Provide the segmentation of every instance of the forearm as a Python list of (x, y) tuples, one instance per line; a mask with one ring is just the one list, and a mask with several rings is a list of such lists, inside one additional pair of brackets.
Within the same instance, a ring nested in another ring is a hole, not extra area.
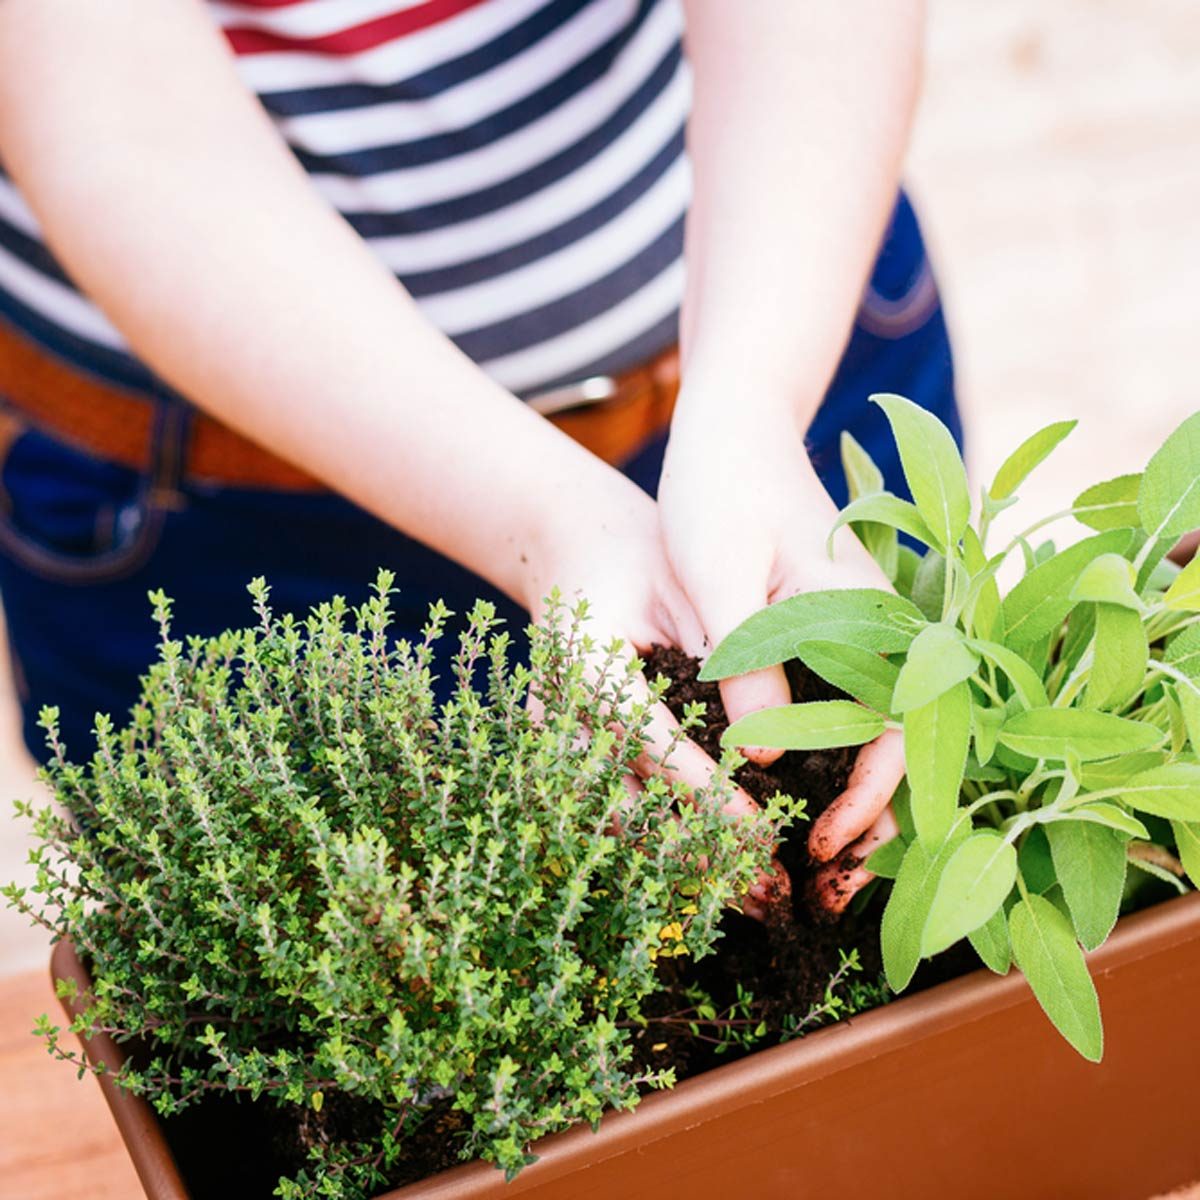
[(921, 0), (847, 0), (843, 3), (729, 4), (723, 0), (686, 0), (688, 52), (694, 69), (695, 99), (688, 133), (696, 186), (686, 234), (688, 282), (683, 321), (685, 404), (737, 393), (738, 408), (756, 401), (788, 405), (806, 426), (836, 369), (891, 208), (919, 85), (923, 16)]
[(586, 498), (605, 467), (487, 378), (428, 322), (350, 228), (322, 202), (233, 70), (230, 54), (196, 0), (6, 0), (0, 7), (0, 154), (36, 213), (57, 255), (148, 364), (185, 395), (229, 425), (301, 466), (380, 517), (462, 562), (525, 603), (526, 560), (536, 560), (547, 523), (569, 519), (562, 497)]

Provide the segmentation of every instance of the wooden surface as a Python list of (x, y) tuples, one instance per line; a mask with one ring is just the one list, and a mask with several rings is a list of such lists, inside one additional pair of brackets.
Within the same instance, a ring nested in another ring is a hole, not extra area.
[(68, 1065), (53, 1061), (30, 1031), (37, 1016), (45, 1011), (57, 1017), (60, 1011), (49, 982), (48, 969), (18, 974), (0, 981), (0, 1200), (137, 1200), (144, 1195), (125, 1154), (97, 1084), (90, 1078), (79, 1080)]

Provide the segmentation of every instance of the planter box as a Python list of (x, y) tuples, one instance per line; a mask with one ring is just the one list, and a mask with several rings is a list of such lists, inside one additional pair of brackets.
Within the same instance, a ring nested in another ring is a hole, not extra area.
[[(1138, 1200), (1200, 1177), (1200, 1107), (1194, 1089), (1200, 1074), (1200, 894), (1191, 894), (1125, 919), (1107, 944), (1092, 956), (1108, 1041), (1104, 1063), (1097, 1068), (1080, 1059), (1053, 1031), (1021, 977), (976, 973), (690, 1080), (645, 1100), (636, 1112), (607, 1117), (598, 1135), (583, 1127), (545, 1139), (536, 1148), (541, 1160), (510, 1185), (488, 1164), (470, 1164), (393, 1192), (381, 1200), (640, 1200), (822, 1197), (865, 1188), (894, 1200), (923, 1200), (932, 1195), (989, 1200)], [(101, 1085), (150, 1200), (188, 1200), (159, 1126), (148, 1107), (101, 1076)], [(87, 979), (70, 946), (60, 943), (51, 962), (54, 976)], [(118, 1065), (120, 1049), (104, 1037), (87, 1047), (93, 1058)]]

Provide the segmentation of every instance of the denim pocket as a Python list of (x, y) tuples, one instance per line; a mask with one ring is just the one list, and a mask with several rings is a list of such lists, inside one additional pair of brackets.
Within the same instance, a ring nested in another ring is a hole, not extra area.
[(118, 580), (135, 572), (150, 556), (158, 544), (165, 514), (161, 507), (150, 502), (146, 477), (136, 471), (94, 458), (36, 430), (24, 428), (9, 439), (0, 468), (0, 553), (44, 579), (60, 583), (91, 584)]

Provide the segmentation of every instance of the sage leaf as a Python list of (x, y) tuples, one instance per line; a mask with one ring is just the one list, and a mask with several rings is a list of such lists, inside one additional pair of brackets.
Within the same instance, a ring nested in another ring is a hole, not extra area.
[(874, 851), (869, 857), (864, 865), (867, 870), (882, 878), (896, 879), (907, 850), (907, 844), (902, 836), (897, 836)]
[(721, 739), (723, 747), (757, 746), (794, 750), (811, 750), (858, 745), (874, 740), (885, 730), (883, 717), (848, 699), (792, 704), (758, 710), (743, 717), (727, 729)]
[(1044, 894), (1056, 885), (1057, 881), (1048, 839), (1042, 825), (1035, 825), (1025, 836), (1018, 853), (1018, 864), (1020, 875), (1028, 890), (1036, 894)]
[(1090, 601), (1117, 605), (1140, 613), (1142, 608), (1141, 601), (1134, 589), (1136, 573), (1132, 564), (1120, 554), (1110, 553), (1100, 555), (1084, 566), (1070, 592), (1070, 598), (1075, 601)]
[(802, 642), (796, 647), (795, 654), (809, 669), (838, 689), (852, 696), (870, 708), (882, 713), (888, 712), (899, 671), (897, 665), (878, 654), (850, 644), (825, 641)]
[(1177, 762), (1154, 767), (1118, 784), (1120, 799), (1134, 809), (1170, 820), (1179, 820), (1187, 822), (1200, 821), (1200, 764)]
[(1056, 629), (1075, 604), (1070, 595), (1071, 589), (1085, 566), (1100, 555), (1110, 553), (1123, 554), (1130, 544), (1132, 531), (1117, 529), (1084, 539), (1030, 570), (1003, 599), (1002, 608), (1006, 644), (1016, 652), (1033, 645)]
[(1200, 624), (1187, 626), (1168, 643), (1164, 657), (1165, 661), (1193, 679), (1200, 680)]
[(979, 655), (968, 645), (961, 632), (954, 626), (939, 623), (927, 625), (910, 645), (905, 663), (899, 670), (891, 703), (891, 713), (900, 714), (930, 703), (950, 688), (973, 675), (979, 664)]
[(1184, 421), (1167, 439), (1151, 459), (1143, 473), (1138, 499), (1138, 512), (1141, 524), (1148, 537), (1155, 539), (1175, 538), (1200, 525), (1200, 472), (1196, 469), (1200, 460), (1200, 413), (1195, 413)]
[(968, 933), (968, 939), (986, 967), (998, 975), (1006, 975), (1011, 967), (1012, 953), (1008, 929), (1008, 917), (1002, 905), (983, 925)]
[(1054, 423), (1034, 433), (1018, 446), (999, 468), (989, 492), (990, 497), (995, 501), (1007, 499), (1048, 456), (1076, 426), (1076, 420), (1066, 420)]
[(1109, 760), (1084, 764), (1081, 779), (1082, 786), (1089, 791), (1109, 790), (1118, 787), (1134, 777), (1165, 762), (1165, 755), (1160, 751), (1146, 751), (1119, 756)]
[(919, 841), (910, 842), (896, 877), (881, 922), (881, 947), (885, 974), (889, 985), (894, 992), (902, 992), (911, 980), (920, 959), (922, 935), (940, 875), (946, 863), (962, 840), (962, 835), (948, 838), (931, 851)]
[(1085, 691), (1085, 702), (1090, 707), (1098, 709), (1120, 708), (1136, 695), (1145, 683), (1149, 654), (1149, 648), (1145, 626), (1139, 613), (1110, 603), (1096, 604), (1093, 658)]
[(1187, 822), (1176, 820), (1171, 823), (1179, 859), (1194, 886), (1200, 887), (1200, 822)]
[(921, 952), (924, 957), (939, 953), (986, 922), (1001, 906), (1017, 879), (1017, 854), (1013, 846), (992, 830), (972, 834), (958, 846), (941, 873), (922, 935)]
[(887, 492), (878, 492), (858, 497), (842, 509), (829, 535), (831, 548), (834, 535), (844, 525), (868, 522), (883, 525), (907, 534), (926, 545), (934, 545), (937, 540), (914, 505)]
[(1049, 702), (1041, 678), (1024, 659), (1002, 644), (982, 639), (971, 639), (969, 643), (972, 648), (1002, 671), (1012, 685), (1015, 693), (1022, 705), (1027, 708), (1038, 708), (1048, 706)]
[(852, 499), (869, 494), (883, 491), (885, 487), (885, 478), (882, 472), (869, 453), (853, 436), (849, 431), (843, 430), (840, 436), (839, 445), (841, 460), (846, 477), (849, 495)]
[(1200, 556), (1193, 558), (1175, 578), (1163, 596), (1163, 602), (1167, 608), (1181, 611), (1200, 612)]
[(949, 430), (933, 415), (905, 398), (896, 395), (880, 394), (869, 397), (883, 409), (891, 425), (898, 449), (902, 467), (916, 506), (941, 549), (948, 550), (957, 545), (970, 520), (970, 496), (966, 473), (959, 450)]
[(1124, 840), (1112, 829), (1100, 824), (1079, 820), (1056, 822), (1045, 826), (1056, 872), (1079, 940), (1086, 949), (1095, 949), (1105, 941), (1116, 922), (1125, 885), (1127, 863)]
[(1097, 995), (1069, 921), (1054, 905), (1043, 897), (1032, 895), (1016, 903), (1009, 917), (1010, 938), (1015, 961), (1026, 977), (1041, 1007), (1070, 1044), (1090, 1061), (1100, 1062), (1103, 1052), (1103, 1036)]
[(911, 599), (913, 584), (916, 573), (922, 560), (917, 551), (907, 544), (899, 544), (897, 554), (897, 567), (893, 582), (898, 594), (906, 598)]
[[(1090, 822), (1105, 826), (1134, 838), (1148, 839), (1150, 835), (1144, 824), (1134, 816), (1118, 806), (1104, 801), (1077, 804), (1061, 813), (1061, 819)], [(1046, 823), (1060, 818), (1056, 816), (1047, 815)]]
[(1045, 707), (1021, 711), (1012, 715), (1001, 729), (998, 739), (1001, 744), (1033, 759), (1044, 758), (1064, 762), (1068, 755), (1074, 755), (1083, 762), (1148, 749), (1162, 740), (1161, 732), (1150, 725), (1105, 713), (1083, 709)]
[(955, 818), (971, 732), (971, 701), (969, 684), (964, 681), (955, 685), (928, 704), (908, 711), (903, 720), (905, 750), (912, 816), (919, 839), (929, 845), (938, 845), (947, 834)]
[(972, 714), (972, 733), (975, 751), (976, 764), (981, 767), (986, 766), (993, 756), (999, 731), (1006, 718), (1005, 710), (983, 707), (979, 705), (973, 705)]
[(998, 556), (990, 562), (986, 560), (982, 546), (974, 529), (968, 526), (963, 538), (963, 563), (970, 577), (964, 608), (964, 620), (976, 636), (983, 638), (998, 637), (1000, 632), (998, 627), (1001, 608), (1001, 598), (995, 574), (1002, 562), (1002, 557)]
[(1123, 475), (1088, 488), (1077, 497), (1072, 506), (1072, 512), (1081, 523), (1099, 532), (1121, 528), (1138, 528), (1140, 524), (1137, 501), (1142, 478), (1141, 473)]
[(1176, 697), (1186, 731), (1187, 737), (1191, 744), (1193, 753), (1200, 755), (1200, 693), (1195, 686), (1180, 683), (1176, 691)]
[(842, 642), (882, 654), (906, 650), (917, 628), (924, 623), (919, 610), (909, 601), (893, 593), (876, 589), (834, 589), (799, 594), (758, 611), (737, 627), (716, 647), (700, 674), (700, 680), (718, 680), (773, 666), (792, 658), (801, 643), (816, 641)]
[(947, 559), (936, 550), (931, 549), (923, 556), (918, 565), (912, 582), (911, 597), (913, 602), (928, 621), (940, 621), (942, 614), (944, 594), (945, 574), (947, 567)]

